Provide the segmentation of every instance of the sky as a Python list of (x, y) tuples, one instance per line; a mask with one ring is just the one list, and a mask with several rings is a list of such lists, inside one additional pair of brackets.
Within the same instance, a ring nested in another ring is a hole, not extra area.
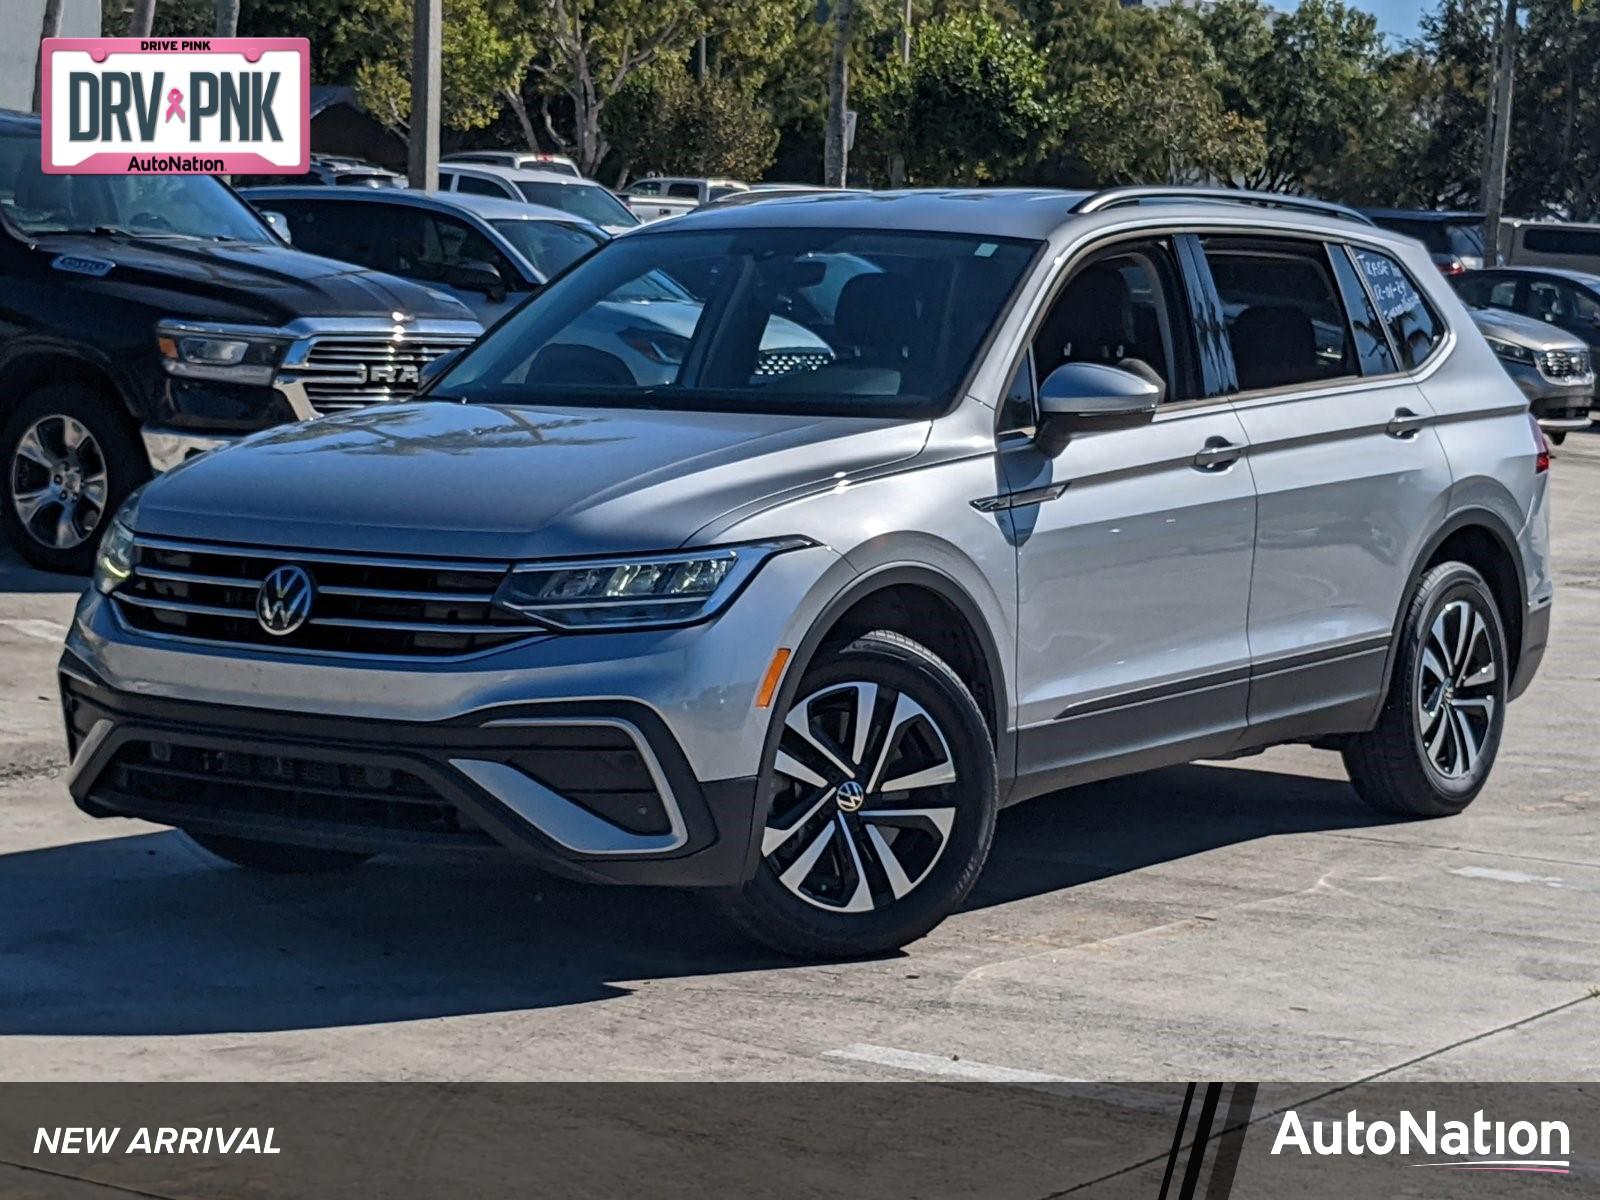
[[(1377, 17), (1380, 30), (1395, 41), (1409, 40), (1419, 33), (1418, 21), (1426, 5), (1431, 4), (1431, 0), (1354, 0), (1353, 6), (1371, 12)], [(1270, 0), (1277, 8), (1294, 8), (1294, 0)]]

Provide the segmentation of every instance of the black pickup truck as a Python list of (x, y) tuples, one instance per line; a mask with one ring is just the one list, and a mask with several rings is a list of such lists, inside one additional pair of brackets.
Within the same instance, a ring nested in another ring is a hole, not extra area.
[(38, 118), (0, 112), (0, 523), (22, 556), (50, 570), (88, 571), (100, 531), (125, 497), (143, 480), (190, 455), (267, 427), (412, 395), (425, 362), (474, 340), (482, 329), (467, 308), (449, 296), (377, 272), (295, 251), (224, 184), (208, 176), (44, 175)]

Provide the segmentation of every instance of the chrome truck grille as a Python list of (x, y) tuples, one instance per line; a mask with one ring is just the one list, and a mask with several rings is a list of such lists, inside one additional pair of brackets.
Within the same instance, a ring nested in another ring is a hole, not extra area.
[(293, 346), (277, 378), (280, 385), (302, 387), (307, 401), (316, 414), (327, 414), (379, 403), (409, 400), (419, 387), (421, 370), (427, 363), (452, 350), (471, 345), (472, 337), (421, 333), (383, 336), (316, 336)]

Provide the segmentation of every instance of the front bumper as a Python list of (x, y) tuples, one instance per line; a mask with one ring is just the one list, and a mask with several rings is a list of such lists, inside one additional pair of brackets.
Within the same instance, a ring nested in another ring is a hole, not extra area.
[(60, 683), (70, 751), (69, 790), (78, 807), (94, 817), (130, 817), (197, 831), (323, 848), (373, 852), (413, 850), (473, 852), (505, 847), (553, 874), (584, 881), (687, 887), (734, 887), (755, 870), (756, 778), (697, 781), (677, 741), (660, 717), (636, 702), (535, 703), (468, 713), (456, 719), (428, 723), (324, 716), (154, 698), (111, 688), (70, 651), (62, 658)]

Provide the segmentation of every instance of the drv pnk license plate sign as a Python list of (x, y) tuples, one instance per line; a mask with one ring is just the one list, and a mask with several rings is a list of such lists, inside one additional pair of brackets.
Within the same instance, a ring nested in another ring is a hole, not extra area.
[(309, 169), (309, 43), (305, 38), (93, 39), (54, 38), (43, 40), (42, 112), (44, 129), (41, 169), (51, 174), (291, 174)]

